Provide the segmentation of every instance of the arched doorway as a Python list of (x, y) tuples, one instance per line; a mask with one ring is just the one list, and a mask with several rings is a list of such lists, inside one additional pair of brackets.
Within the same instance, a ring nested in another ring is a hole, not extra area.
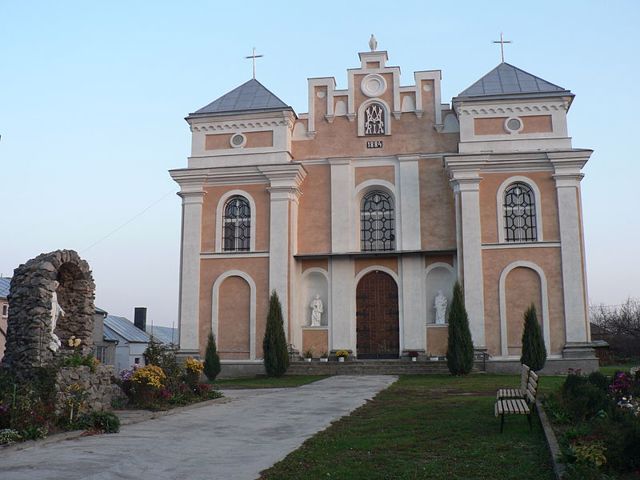
[(356, 291), (356, 305), (357, 357), (361, 359), (386, 358), (399, 358), (399, 323), (398, 288), (393, 278), (388, 274), (381, 271), (372, 271), (364, 276), (358, 283)]

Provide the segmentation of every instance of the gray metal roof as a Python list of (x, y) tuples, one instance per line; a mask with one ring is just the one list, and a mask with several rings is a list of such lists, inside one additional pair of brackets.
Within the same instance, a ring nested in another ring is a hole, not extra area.
[[(129, 342), (148, 343), (150, 340), (150, 336), (145, 332), (139, 329), (130, 321), (124, 317), (109, 315), (104, 320), (104, 328), (105, 336), (115, 333)], [(113, 332), (108, 332), (109, 329)]]
[(4, 277), (0, 277), (0, 298), (6, 298), (10, 294), (9, 293), (11, 278)]
[(489, 97), (508, 95), (511, 96), (542, 96), (573, 95), (570, 91), (549, 82), (529, 73), (510, 64), (503, 62), (458, 95), (455, 99)]
[(104, 329), (103, 330), (103, 338), (105, 341), (109, 341), (118, 342), (121, 340), (121, 337), (116, 334), (111, 329), (107, 328), (106, 328)]
[(292, 109), (254, 78), (243, 84), (190, 115), (205, 115), (242, 112), (258, 110), (275, 110)]
[(177, 328), (166, 327), (164, 326), (151, 326), (147, 325), (147, 332), (156, 340), (164, 344), (178, 344), (178, 335)]

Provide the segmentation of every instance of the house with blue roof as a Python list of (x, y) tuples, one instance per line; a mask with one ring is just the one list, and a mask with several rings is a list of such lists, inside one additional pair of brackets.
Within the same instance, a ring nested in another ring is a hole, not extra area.
[(104, 319), (104, 339), (107, 341), (116, 342), (115, 353), (115, 366), (117, 372), (128, 369), (135, 365), (144, 365), (145, 363), (143, 355), (152, 337), (125, 317), (108, 314)]

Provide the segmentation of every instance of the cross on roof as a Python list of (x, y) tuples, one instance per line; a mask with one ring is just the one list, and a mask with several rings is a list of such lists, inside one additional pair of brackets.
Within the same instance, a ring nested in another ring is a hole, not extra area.
[(504, 64), (504, 44), (510, 44), (514, 42), (510, 41), (505, 41), (503, 38), (503, 34), (501, 31), (500, 36), (500, 40), (498, 41), (493, 41), (494, 45), (495, 43), (499, 43), (500, 44), (501, 52), (501, 59)]
[(256, 55), (256, 48), (254, 47), (253, 46), (252, 55), (244, 57), (246, 58), (244, 59), (252, 59), (253, 67), (253, 79), (257, 78), (256, 77), (256, 58), (260, 58), (264, 56), (262, 54), (258, 55)]

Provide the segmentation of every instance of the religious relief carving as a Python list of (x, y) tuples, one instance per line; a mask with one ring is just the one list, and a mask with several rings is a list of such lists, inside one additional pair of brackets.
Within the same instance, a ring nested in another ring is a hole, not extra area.
[(321, 326), (321, 319), (323, 311), (323, 303), (320, 298), (320, 297), (317, 293), (314, 298), (310, 304), (311, 314), (311, 321), (310, 326), (317, 327)]
[(443, 294), (443, 293), (440, 289), (434, 300), (434, 307), (436, 315), (435, 322), (437, 324), (445, 324), (446, 313), (447, 303), (447, 298)]
[(373, 103), (367, 107), (365, 111), (364, 126), (364, 131), (365, 135), (385, 135), (385, 118), (384, 109), (379, 103)]

